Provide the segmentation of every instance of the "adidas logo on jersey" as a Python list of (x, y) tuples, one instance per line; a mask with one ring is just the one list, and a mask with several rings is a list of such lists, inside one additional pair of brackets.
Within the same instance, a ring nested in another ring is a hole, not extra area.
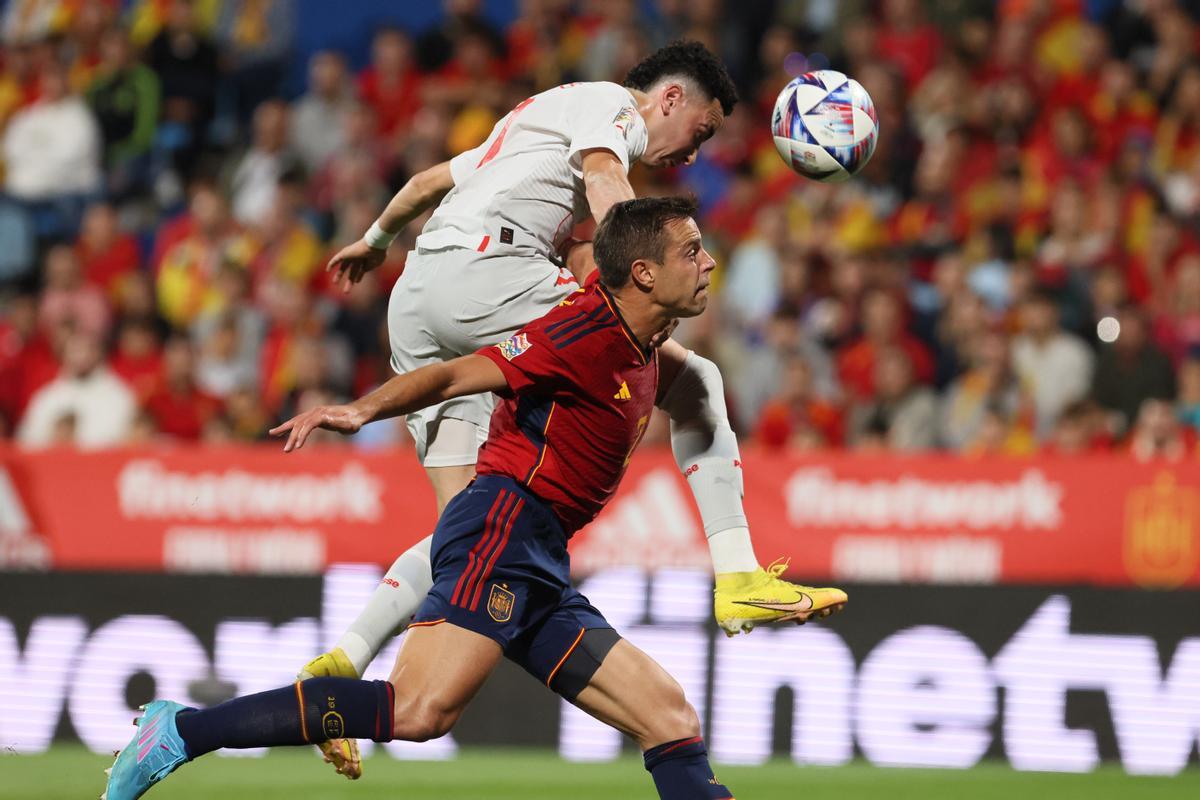
[(632, 396), (626, 382), (623, 381), (617, 393), (613, 395), (613, 398), (620, 401), (626, 401), (630, 400)]

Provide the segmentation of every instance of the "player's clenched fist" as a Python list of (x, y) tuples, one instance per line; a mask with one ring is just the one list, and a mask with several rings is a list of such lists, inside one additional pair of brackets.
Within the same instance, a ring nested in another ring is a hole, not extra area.
[(343, 283), (343, 292), (348, 292), (352, 285), (360, 281), (366, 273), (380, 266), (386, 258), (388, 251), (369, 246), (365, 241), (360, 239), (339, 251), (328, 263), (326, 271), (336, 271), (335, 283)]
[(319, 406), (296, 416), (269, 431), (271, 436), (280, 436), (288, 432), (288, 438), (284, 448), (285, 453), (302, 447), (312, 431), (321, 428), (345, 434), (354, 434), (368, 421), (363, 412), (352, 405), (339, 405), (335, 406)]

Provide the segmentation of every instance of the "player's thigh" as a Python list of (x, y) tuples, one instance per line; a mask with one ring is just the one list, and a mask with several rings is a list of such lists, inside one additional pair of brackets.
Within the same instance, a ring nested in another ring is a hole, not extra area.
[(395, 691), (393, 736), (398, 739), (422, 741), (443, 735), (450, 729), (502, 657), (501, 647), (490, 638), (450, 623), (432, 625), (415, 625), (408, 630), (389, 679)]
[(439, 516), (451, 499), (468, 486), (471, 481), (475, 476), (475, 467), (473, 463), (468, 465), (433, 467), (426, 465), (426, 473), (435, 493), (437, 505), (437, 512)]
[(507, 648), (506, 655), (549, 688), (602, 721), (634, 737), (644, 749), (666, 742), (699, 735), (699, 722), (681, 687), (665, 670), (646, 654), (616, 634), (600, 612), (577, 590), (570, 588), (563, 595), (556, 609), (543, 621)]
[(700, 724), (697, 714), (684, 695), (682, 688), (656, 661), (626, 640), (620, 639), (609, 651), (585, 688), (575, 697), (574, 702), (592, 716), (632, 736), (644, 750), (668, 742), (700, 736)]

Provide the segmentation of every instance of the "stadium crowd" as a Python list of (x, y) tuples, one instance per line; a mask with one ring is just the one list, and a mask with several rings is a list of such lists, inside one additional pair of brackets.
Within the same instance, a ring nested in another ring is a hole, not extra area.
[[(1200, 3), (1190, 0), (786, 0), (737, 3), (718, 0), (521, 0), (515, 17), (500, 25), (474, 0), (446, 0), (441, 22), (423, 31), (363, 24), (365, 68), (352, 70), (353, 54), (324, 49), (310, 56), (305, 86), (289, 80), (298, 10), (286, 0), (10, 0), (3, 14), (0, 104), (3, 180), (0, 213), (0, 436), (27, 446), (102, 447), (153, 441), (225, 442), (262, 439), (269, 423), (312, 405), (357, 395), (389, 375), (385, 305), (419, 224), (392, 246), (391, 261), (345, 295), (322, 269), (330, 254), (363, 233), (405, 177), (478, 143), (506, 111), (531, 93), (572, 80), (619, 80), (646, 51), (677, 37), (700, 39), (723, 57), (739, 85), (743, 100), (692, 168), (632, 174), (639, 194), (694, 193), (702, 203), (701, 227), (721, 266), (711, 312), (683, 325), (678, 337), (722, 366), (735, 428), (771, 448), (942, 449), (968, 454), (1123, 450), (1141, 458), (1200, 458)], [(826, 185), (795, 177), (776, 154), (767, 126), (775, 96), (792, 75), (829, 66), (861, 81), (875, 100), (882, 130), (872, 163), (849, 183)], [(404, 426), (379, 422), (350, 441), (355, 447), (400, 441)]]

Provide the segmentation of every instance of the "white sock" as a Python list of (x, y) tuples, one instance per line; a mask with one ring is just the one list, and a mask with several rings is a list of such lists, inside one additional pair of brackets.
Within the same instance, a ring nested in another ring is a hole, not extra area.
[(719, 574), (731, 572), (752, 572), (760, 567), (754, 552), (748, 527), (740, 526), (717, 532), (707, 537), (715, 573)]
[(433, 585), (430, 557), (432, 535), (428, 536), (399, 556), (389, 569), (365, 608), (338, 641), (337, 646), (343, 650), (361, 677), (369, 664), (383, 647), (413, 616)]
[(742, 502), (743, 482), (738, 442), (730, 425), (724, 399), (722, 378), (716, 364), (693, 353), (689, 353), (682, 367), (658, 405), (671, 416), (671, 444), (677, 465), (686, 477), (704, 525), (715, 574), (753, 571), (759, 567), (752, 545)]

